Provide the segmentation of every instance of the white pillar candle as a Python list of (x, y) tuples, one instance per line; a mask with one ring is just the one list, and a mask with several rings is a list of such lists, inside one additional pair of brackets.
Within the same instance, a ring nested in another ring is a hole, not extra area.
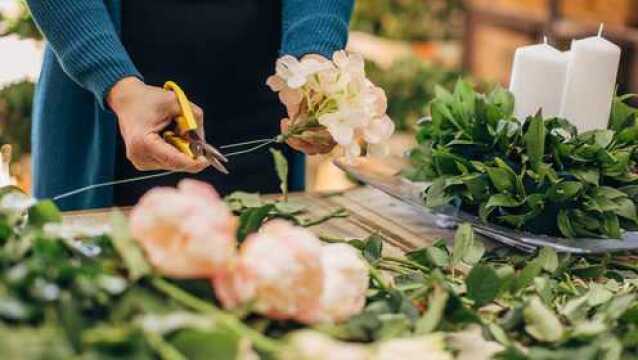
[(560, 115), (574, 124), (580, 132), (606, 128), (609, 120), (621, 55), (621, 48), (602, 37), (602, 26), (598, 36), (573, 41), (572, 44), (564, 95)]
[(527, 117), (535, 115), (540, 109), (545, 117), (554, 117), (559, 116), (566, 76), (568, 63), (568, 55), (547, 44), (547, 39), (544, 44), (533, 45), (520, 48), (516, 50), (511, 77), (510, 90), (515, 98), (515, 116), (522, 121)]

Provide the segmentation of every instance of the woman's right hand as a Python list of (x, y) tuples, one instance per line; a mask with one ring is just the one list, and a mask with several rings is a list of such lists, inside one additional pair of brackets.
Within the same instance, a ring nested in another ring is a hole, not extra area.
[[(174, 93), (158, 87), (147, 85), (137, 78), (133, 77), (128, 77), (118, 81), (111, 90), (107, 98), (107, 103), (117, 116), (119, 126), (126, 148), (127, 157), (137, 169), (142, 171), (161, 170), (184, 171), (194, 173), (201, 171), (210, 165), (204, 158), (192, 159), (163, 140), (161, 133), (181, 112), (180, 106)], [(203, 129), (203, 112), (199, 107), (193, 104), (192, 109), (201, 129)]]

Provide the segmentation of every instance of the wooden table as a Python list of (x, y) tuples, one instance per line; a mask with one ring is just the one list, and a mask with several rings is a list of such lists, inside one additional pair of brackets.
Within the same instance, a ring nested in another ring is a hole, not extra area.
[[(346, 209), (350, 215), (344, 218), (336, 218), (310, 228), (314, 232), (319, 235), (344, 238), (364, 238), (378, 231), (387, 241), (386, 251), (391, 253), (408, 251), (423, 247), (441, 238), (449, 241), (453, 236), (453, 231), (438, 228), (435, 223), (435, 219), (375, 189), (367, 187), (359, 187), (345, 192), (325, 194), (319, 193), (299, 193), (291, 194), (291, 201), (300, 202), (307, 206), (309, 217), (316, 218), (329, 213), (334, 210), (341, 207)], [(104, 209), (65, 213), (65, 222), (81, 222), (98, 225), (108, 222), (109, 213), (114, 209)], [(128, 208), (121, 211), (127, 212)]]

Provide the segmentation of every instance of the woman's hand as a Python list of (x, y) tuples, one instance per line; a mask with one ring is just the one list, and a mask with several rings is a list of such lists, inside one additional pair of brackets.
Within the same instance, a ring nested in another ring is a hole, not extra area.
[[(308, 136), (300, 137), (291, 137), (286, 140), (286, 142), (291, 148), (309, 155), (325, 154), (330, 152), (334, 148), (336, 144), (327, 130), (323, 129), (319, 129), (315, 131), (307, 131), (304, 133)], [(289, 118), (281, 119), (280, 125), (281, 133), (285, 134), (288, 132), (291, 122)]]
[[(307, 155), (325, 154), (330, 152), (334, 148), (336, 144), (326, 129), (322, 129), (313, 132), (309, 131), (306, 133), (312, 136), (298, 137), (291, 137), (285, 141), (290, 147)], [(281, 119), (280, 126), (282, 134), (286, 134), (292, 122), (290, 119), (294, 119), (298, 114), (300, 110), (297, 101), (293, 99), (288, 99), (286, 93), (281, 93), (280, 99), (287, 109), (288, 113), (288, 118)], [(316, 54), (307, 54), (301, 60), (314, 60), (320, 63), (330, 62), (323, 56)], [(301, 101), (301, 99), (296, 100)]]
[[(125, 144), (127, 157), (137, 169), (142, 171), (163, 170), (184, 171), (193, 173), (200, 172), (210, 164), (203, 158), (195, 160), (180, 152), (174, 147), (163, 140), (160, 133), (172, 122), (174, 118), (181, 114), (181, 110), (174, 93), (155, 86), (148, 86), (136, 77), (127, 77), (117, 82), (111, 90), (107, 98), (107, 102), (111, 109), (116, 113), (120, 130)], [(200, 129), (203, 129), (203, 111), (193, 103), (192, 108)]]

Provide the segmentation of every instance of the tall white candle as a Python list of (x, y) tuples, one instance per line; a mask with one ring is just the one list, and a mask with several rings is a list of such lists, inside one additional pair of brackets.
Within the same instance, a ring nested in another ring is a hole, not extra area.
[(545, 117), (554, 117), (559, 115), (566, 77), (568, 62), (568, 55), (547, 44), (546, 39), (544, 44), (533, 45), (520, 48), (516, 50), (511, 77), (510, 90), (515, 95), (515, 115), (521, 120), (537, 113), (540, 109)]
[(621, 55), (621, 48), (602, 37), (602, 26), (598, 36), (573, 41), (572, 45), (567, 77), (560, 116), (567, 119), (575, 125), (580, 132), (606, 128), (609, 120)]

